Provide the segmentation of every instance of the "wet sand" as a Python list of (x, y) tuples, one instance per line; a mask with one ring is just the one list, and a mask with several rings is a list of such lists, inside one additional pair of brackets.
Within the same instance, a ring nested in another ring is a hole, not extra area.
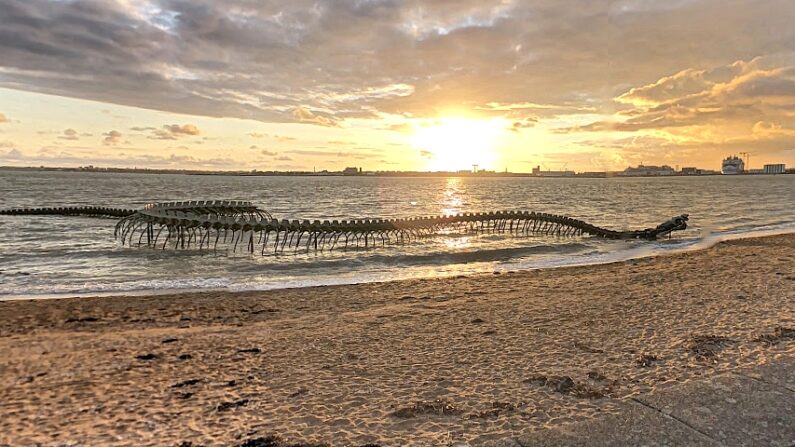
[(127, 446), (265, 446), (274, 435), (289, 443), (346, 445), (421, 446), (477, 443), (538, 431), (617, 412), (622, 403), (631, 397), (795, 356), (795, 234), (727, 242), (707, 250), (605, 265), (466, 277), (244, 293), (220, 293), (0, 302), (0, 446)]

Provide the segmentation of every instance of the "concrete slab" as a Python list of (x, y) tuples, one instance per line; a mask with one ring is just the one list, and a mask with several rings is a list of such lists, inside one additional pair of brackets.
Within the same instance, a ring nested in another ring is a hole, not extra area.
[[(725, 446), (772, 446), (788, 447), (795, 444), (795, 393), (781, 386), (746, 377), (745, 372), (741, 374), (730, 374), (714, 377), (708, 381), (691, 382), (672, 389), (641, 396), (637, 400), (663, 412), (705, 434)], [(785, 371), (778, 369), (787, 367), (778, 364), (769, 368), (763, 373), (766, 377), (778, 379), (787, 375)]]
[(569, 446), (600, 447), (604, 446), (621, 447), (672, 447), (676, 446), (717, 447), (719, 443), (668, 416), (634, 401), (622, 401), (620, 413), (561, 427), (557, 429), (540, 431), (513, 439), (515, 445), (525, 447), (558, 447)]
[(619, 413), (552, 429), (539, 431), (518, 437), (483, 444), (483, 447), (640, 446), (656, 447), (669, 446), (750, 446), (795, 447), (795, 357), (777, 359), (773, 363), (692, 382), (619, 402)]
[(795, 393), (795, 358), (787, 358), (785, 359), (780, 359), (770, 364), (761, 366), (746, 372), (745, 371), (738, 373), (740, 374), (775, 385), (781, 386)]

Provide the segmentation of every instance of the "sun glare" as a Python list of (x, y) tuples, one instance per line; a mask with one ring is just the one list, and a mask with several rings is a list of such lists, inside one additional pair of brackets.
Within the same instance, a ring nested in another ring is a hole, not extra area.
[(426, 169), (433, 171), (452, 171), (472, 169), (473, 165), (478, 165), (480, 169), (493, 169), (497, 158), (495, 150), (498, 140), (504, 131), (505, 125), (502, 119), (484, 120), (461, 118), (443, 118), (436, 124), (416, 128), (411, 141), (413, 146), (422, 151), (422, 155), (427, 159)]

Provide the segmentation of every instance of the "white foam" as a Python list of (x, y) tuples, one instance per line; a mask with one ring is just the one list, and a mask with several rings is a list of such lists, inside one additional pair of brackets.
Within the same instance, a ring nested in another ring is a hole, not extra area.
[(620, 262), (666, 254), (679, 253), (707, 249), (721, 242), (735, 240), (795, 233), (795, 221), (786, 223), (765, 226), (749, 230), (735, 230), (723, 232), (709, 232), (697, 239), (689, 239), (670, 242), (665, 241), (648, 244), (638, 245), (627, 249), (595, 254), (556, 258), (551, 260), (536, 260), (514, 263), (503, 266), (500, 270), (509, 271), (591, 265)]

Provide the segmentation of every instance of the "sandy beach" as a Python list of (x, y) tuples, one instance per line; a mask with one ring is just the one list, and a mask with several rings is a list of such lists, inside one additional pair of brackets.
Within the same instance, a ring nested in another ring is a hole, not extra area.
[(795, 356), (795, 234), (727, 242), (706, 250), (604, 265), (451, 278), (243, 293), (201, 293), (139, 297), (80, 298), (0, 302), (0, 446), (264, 446), (271, 435), (296, 445), (446, 446), (465, 442), (471, 445), (560, 426), (616, 412), (617, 403), (636, 395)]

